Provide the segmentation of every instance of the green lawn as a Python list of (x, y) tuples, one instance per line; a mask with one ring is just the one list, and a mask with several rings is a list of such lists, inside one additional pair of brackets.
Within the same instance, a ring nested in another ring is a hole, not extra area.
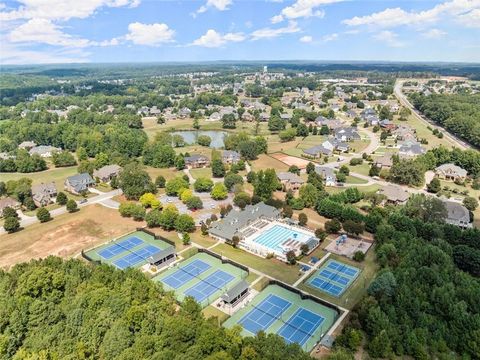
[(290, 266), (278, 260), (272, 259), (266, 259), (249, 253), (226, 244), (220, 244), (211, 249), (211, 250), (221, 255), (264, 273), (287, 283), (292, 284), (299, 278), (299, 270), (298, 266)]
[(282, 162), (268, 155), (262, 154), (260, 155), (259, 155), (257, 160), (251, 161), (251, 164), (252, 170), (256, 171), (263, 170), (269, 168), (273, 168), (277, 171), (287, 171), (289, 167), (289, 166)]
[(206, 178), (211, 179), (212, 177), (212, 172), (211, 168), (198, 168), (194, 169), (190, 169), (190, 173), (192, 176), (192, 177), (196, 179), (201, 178)]
[(209, 305), (202, 310), (202, 312), (207, 319), (210, 318), (217, 318), (218, 325), (221, 325), (225, 320), (229, 318), (229, 315), (226, 314), (212, 305)]
[(351, 171), (359, 174), (369, 176), (370, 164), (365, 161), (360, 165), (353, 166), (349, 165), (349, 167)]
[(364, 184), (368, 183), (368, 181), (364, 179), (363, 179), (353, 176), (350, 175), (346, 177), (346, 183), (349, 184)]
[(77, 166), (71, 166), (73, 167), (53, 168), (45, 171), (32, 173), (0, 173), (0, 178), (2, 181), (17, 180), (21, 178), (28, 178), (32, 179), (32, 185), (36, 185), (42, 183), (55, 182), (58, 191), (63, 191), (64, 183), (65, 179), (70, 176), (74, 175), (78, 173)]

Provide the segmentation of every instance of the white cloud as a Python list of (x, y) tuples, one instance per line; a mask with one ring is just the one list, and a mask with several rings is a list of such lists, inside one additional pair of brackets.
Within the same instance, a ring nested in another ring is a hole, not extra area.
[(274, 29), (269, 27), (260, 29), (255, 31), (251, 33), (252, 40), (256, 40), (266, 38), (274, 38), (280, 36), (284, 34), (295, 33), (301, 31), (301, 29), (300, 29), (295, 21), (290, 21), (287, 26), (279, 28)]
[(439, 29), (433, 28), (435, 29), (431, 29), (423, 33), (422, 34), (423, 37), (429, 39), (438, 39), (444, 37), (447, 33)]
[(475, 9), (467, 13), (459, 15), (456, 20), (457, 20), (457, 22), (467, 27), (478, 28), (480, 28), (480, 7), (479, 9)]
[(197, 11), (197, 13), (202, 13), (206, 12), (209, 8), (215, 8), (220, 11), (224, 11), (229, 9), (227, 8), (234, 2), (231, 0), (207, 0), (206, 4), (201, 6)]
[(317, 7), (321, 7), (320, 6), (343, 1), (344, 0), (296, 0), (293, 4), (284, 8), (279, 15), (274, 16), (270, 19), (272, 23), (277, 23), (285, 19), (289, 20), (301, 18), (316, 17), (324, 17), (325, 12)]
[(63, 0), (59, 1), (41, 0), (19, 0), (20, 6), (13, 10), (0, 12), (0, 20), (5, 21), (39, 18), (53, 20), (68, 20), (74, 18), (86, 18), (94, 14), (95, 11), (103, 7), (135, 7), (140, 4), (140, 0)]
[[(480, 15), (479, 11), (480, 7), (480, 0), (451, 0), (437, 5), (430, 9), (418, 12), (412, 11), (406, 11), (400, 8), (388, 8), (382, 11), (365, 16), (358, 17), (358, 16), (341, 21), (348, 26), (367, 26), (383, 28), (391, 28), (399, 26), (422, 26), (426, 24), (437, 23), (441, 18), (458, 20), (468, 26), (474, 26), (476, 21), (478, 27), (478, 19)], [(468, 20), (473, 17), (473, 24)]]
[(405, 44), (398, 40), (398, 35), (395, 33), (391, 31), (387, 30), (384, 30), (374, 35), (373, 38), (376, 40), (384, 43), (390, 47), (403, 47), (404, 45)]
[(191, 45), (196, 46), (207, 47), (211, 48), (220, 47), (230, 42), (239, 42), (244, 41), (246, 37), (243, 33), (228, 33), (223, 35), (212, 29), (209, 29), (206, 33), (199, 38), (193, 41)]
[(302, 37), (298, 40), (301, 42), (306, 43), (311, 43), (313, 40), (312, 36), (309, 36), (307, 35)]
[(32, 19), (12, 30), (8, 35), (8, 40), (13, 43), (41, 43), (55, 46), (76, 47), (84, 47), (92, 45), (89, 40), (75, 37), (71, 35), (64, 33), (58, 25), (53, 24), (50, 20), (44, 19)]
[(333, 41), (338, 39), (339, 35), (336, 33), (331, 33), (333, 34), (328, 34), (323, 36), (322, 39), (323, 42), (328, 42)]
[(133, 23), (130, 23), (128, 27), (129, 32), (124, 38), (133, 42), (134, 44), (139, 45), (157, 46), (165, 43), (172, 42), (174, 37), (175, 31), (169, 28), (167, 24), (161, 23), (145, 24), (137, 22)]
[(25, 50), (7, 43), (2, 43), (2, 55), (0, 58), (0, 63), (5, 64), (32, 64), (55, 63), (81, 63), (88, 62), (88, 53), (82, 51), (80, 52), (67, 52), (62, 50), (56, 51), (51, 49), (42, 51)]

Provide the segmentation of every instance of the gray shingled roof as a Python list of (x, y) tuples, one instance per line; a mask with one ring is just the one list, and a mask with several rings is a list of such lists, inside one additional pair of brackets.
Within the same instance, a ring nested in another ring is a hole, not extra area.
[(240, 295), (242, 292), (249, 288), (249, 284), (244, 280), (242, 280), (239, 282), (229, 290), (220, 297), (226, 302), (230, 302)]

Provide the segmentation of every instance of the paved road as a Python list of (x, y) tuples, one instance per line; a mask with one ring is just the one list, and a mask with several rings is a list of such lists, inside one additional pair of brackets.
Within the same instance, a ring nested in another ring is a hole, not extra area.
[(463, 150), (473, 148), (471, 145), (452, 134), (449, 131), (433, 122), (434, 121), (429, 120), (419, 113), (409, 101), (405, 94), (402, 92), (403, 84), (406, 81), (397, 79), (394, 89), (394, 93), (397, 98), (402, 105), (410, 109), (412, 113), (418, 120), (422, 122), (426, 125), (443, 132), (444, 138), (448, 141), (454, 146), (459, 148)]
[[(81, 203), (77, 200), (78, 207), (81, 208), (89, 205), (98, 203), (107, 207), (114, 208), (118, 208), (118, 203), (110, 198), (122, 194), (122, 189), (112, 190), (112, 191), (100, 194), (88, 199), (86, 203), (79, 204)], [(22, 213), (20, 216), (20, 227), (26, 227), (38, 222), (37, 216), (27, 216)], [(67, 213), (66, 207), (64, 206), (50, 211), (52, 218), (54, 218), (60, 215)], [(4, 227), (0, 227), (0, 235), (5, 233)]]

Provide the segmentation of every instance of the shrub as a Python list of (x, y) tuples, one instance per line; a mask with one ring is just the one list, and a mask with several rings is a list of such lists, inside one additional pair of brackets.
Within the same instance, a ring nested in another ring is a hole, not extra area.
[(44, 223), (49, 221), (52, 219), (50, 213), (46, 208), (43, 207), (38, 209), (36, 215), (38, 220), (42, 223)]
[(57, 195), (56, 200), (57, 204), (62, 205), (62, 206), (67, 204), (68, 199), (65, 193), (61, 192), (60, 191)]
[(76, 201), (72, 199), (68, 199), (66, 203), (66, 208), (68, 212), (72, 213), (76, 211), (77, 211), (78, 207)]
[(331, 234), (338, 233), (341, 229), (341, 225), (340, 221), (336, 219), (332, 219), (325, 222), (325, 230), (326, 232)]
[(19, 221), (17, 217), (6, 217), (3, 225), (4, 229), (9, 233), (13, 233), (17, 231), (20, 227), (20, 225)]
[(364, 261), (365, 257), (365, 254), (361, 251), (356, 251), (353, 256), (353, 260), (359, 262), (360, 262)]

